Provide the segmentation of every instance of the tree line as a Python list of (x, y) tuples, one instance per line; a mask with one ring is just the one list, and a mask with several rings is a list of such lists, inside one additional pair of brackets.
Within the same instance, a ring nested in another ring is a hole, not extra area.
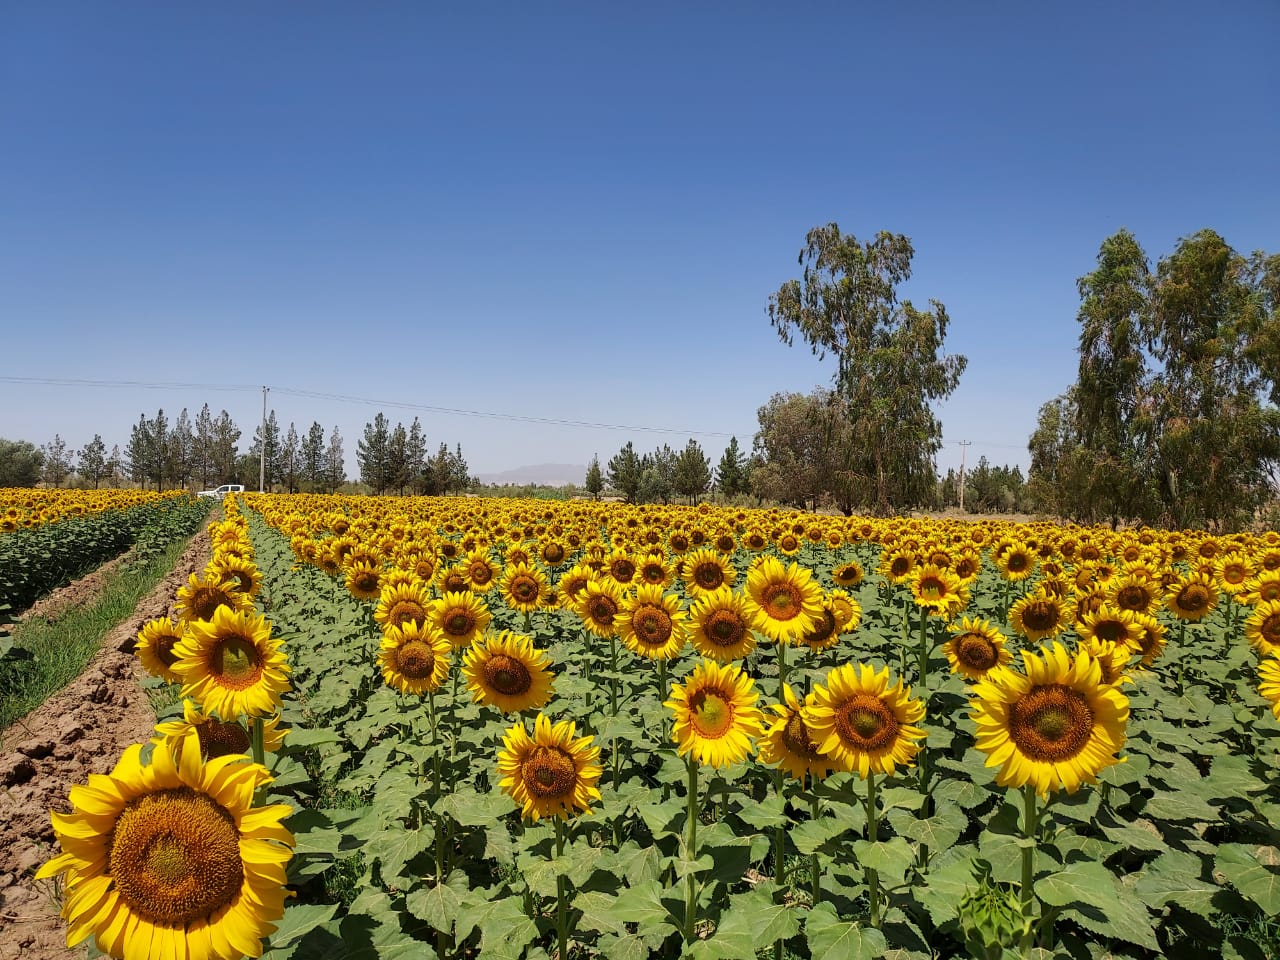
[(398, 422), (393, 428), (383, 413), (379, 412), (372, 422), (366, 424), (362, 437), (356, 448), (361, 480), (377, 495), (389, 492), (419, 495), (441, 495), (462, 491), (479, 482), (471, 476), (459, 442), (451, 451), (446, 443), (440, 443), (434, 455), (428, 456), (428, 445), (420, 421), (416, 416), (408, 428)]
[(607, 483), (609, 488), (621, 495), (630, 503), (668, 503), (677, 495), (692, 505), (714, 485), (725, 497), (748, 491), (746, 458), (742, 455), (735, 436), (731, 441), (714, 473), (710, 461), (696, 440), (690, 439), (682, 450), (676, 452), (667, 443), (649, 453), (637, 454), (632, 441), (628, 441), (608, 462), (606, 474), (602, 474), (598, 457), (594, 457), (587, 471), (584, 487), (594, 497), (598, 497)]
[(1280, 256), (1258, 252), (1244, 257), (1211, 229), (1184, 238), (1154, 266), (1134, 235), (1123, 229), (1101, 243), (1096, 268), (1079, 279), (1078, 379), (1066, 392), (1042, 406), (1029, 445), (1031, 464), (1028, 483), (1038, 503), (1048, 512), (1086, 522), (1139, 522), (1176, 528), (1235, 525), (1250, 521), (1262, 506), (1276, 499), (1280, 446)]

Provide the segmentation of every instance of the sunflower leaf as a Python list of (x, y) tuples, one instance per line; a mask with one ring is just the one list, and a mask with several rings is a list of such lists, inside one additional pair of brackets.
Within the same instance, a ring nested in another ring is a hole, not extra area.
[(787, 905), (774, 903), (770, 893), (758, 890), (732, 897), (711, 938), (696, 942), (688, 953), (692, 957), (707, 960), (755, 960), (757, 947), (791, 938), (799, 931), (799, 920), (795, 910)]
[(1231, 843), (1221, 845), (1215, 859), (1215, 869), (1242, 895), (1256, 904), (1266, 913), (1273, 916), (1280, 912), (1280, 854), (1275, 847)]
[(453, 870), (443, 883), (418, 887), (406, 896), (406, 907), (412, 915), (430, 924), (433, 929), (446, 933), (451, 932), (456, 917), (469, 888), (465, 873)]
[(461, 903), (457, 909), (455, 934), (459, 942), (470, 936), (473, 931), (480, 929), (480, 952), (484, 957), (517, 958), (523, 954), (526, 946), (537, 936), (537, 926), (524, 912), (519, 898), (496, 891), (492, 892), (472, 889), (464, 892)]
[(1035, 886), (1036, 894), (1046, 904), (1060, 907), (1078, 904), (1088, 904), (1104, 908), (1114, 901), (1114, 877), (1100, 862), (1080, 861), (1068, 865), (1062, 870), (1038, 880)]
[(812, 909), (805, 921), (805, 936), (811, 955), (826, 960), (872, 960), (883, 955), (889, 947), (883, 933), (873, 928), (865, 928), (856, 923), (841, 921), (830, 904), (823, 902)]

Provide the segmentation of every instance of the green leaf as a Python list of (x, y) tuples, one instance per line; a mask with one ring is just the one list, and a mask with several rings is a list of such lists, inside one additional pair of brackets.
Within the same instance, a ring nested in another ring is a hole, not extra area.
[(841, 841), (855, 829), (854, 825), (836, 817), (820, 817), (797, 824), (788, 831), (787, 835), (800, 853), (809, 855), (820, 852), (827, 855), (833, 855), (839, 847)]
[(274, 951), (291, 944), (312, 929), (328, 923), (338, 911), (338, 905), (295, 904), (286, 908), (283, 918), (276, 922), (276, 929), (267, 940), (268, 949)]
[(573, 907), (582, 913), (577, 925), (589, 931), (626, 935), (625, 923), (618, 919), (615, 914), (618, 896), (596, 891), (587, 891), (578, 894), (573, 901)]
[[(628, 923), (636, 923), (641, 931), (669, 926), (679, 930), (681, 926), (680, 921), (684, 906), (682, 898), (683, 891), (666, 891), (657, 880), (650, 880), (620, 894), (614, 914), (618, 920)], [(669, 893), (670, 897), (664, 898)]]
[(1213, 822), (1219, 820), (1219, 814), (1216, 808), (1200, 797), (1185, 791), (1167, 793), (1158, 793), (1147, 804), (1143, 812), (1147, 816), (1157, 820), (1208, 822)]
[(460, 871), (452, 871), (444, 883), (416, 888), (406, 896), (405, 906), (412, 915), (427, 922), (433, 929), (447, 933), (451, 932), (460, 907), (469, 889), (466, 875)]
[(873, 960), (883, 955), (888, 948), (887, 940), (879, 930), (840, 920), (830, 904), (823, 902), (811, 910), (805, 922), (805, 935), (811, 956), (828, 960)]
[(854, 854), (859, 864), (877, 871), (882, 881), (888, 886), (893, 886), (902, 881), (907, 870), (915, 860), (915, 852), (905, 838), (893, 837), (887, 840), (874, 842), (864, 839), (853, 842)]
[(1081, 861), (1067, 865), (1063, 870), (1040, 879), (1035, 884), (1036, 895), (1047, 905), (1062, 907), (1077, 904), (1088, 904), (1104, 908), (1114, 901), (1115, 878), (1102, 864), (1091, 861)]
[(520, 900), (504, 891), (469, 890), (457, 912), (455, 935), (460, 943), (479, 928), (481, 954), (486, 957), (517, 958), (523, 954), (525, 948), (537, 935), (537, 928), (534, 922), (524, 914)]
[(409, 860), (431, 847), (434, 840), (434, 830), (428, 825), (415, 829), (394, 825), (372, 839), (366, 848), (370, 857), (381, 863), (383, 878), (388, 880), (401, 874)]
[(773, 902), (772, 894), (757, 890), (749, 893), (732, 897), (711, 938), (695, 943), (689, 952), (690, 956), (707, 960), (755, 960), (758, 947), (791, 938), (799, 931), (799, 919), (794, 908)]
[(1280, 863), (1280, 854), (1275, 847), (1231, 843), (1221, 845), (1215, 859), (1215, 869), (1243, 896), (1255, 903), (1267, 914), (1273, 916), (1280, 913), (1280, 872), (1277, 868)]
[(780, 826), (786, 827), (792, 823), (791, 817), (787, 815), (783, 798), (775, 793), (770, 793), (763, 801), (745, 803), (739, 815), (743, 822), (762, 831), (773, 829)]

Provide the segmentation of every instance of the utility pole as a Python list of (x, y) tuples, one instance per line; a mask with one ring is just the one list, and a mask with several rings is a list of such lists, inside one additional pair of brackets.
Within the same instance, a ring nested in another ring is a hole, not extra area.
[(967, 446), (971, 445), (972, 441), (958, 441), (959, 444), (962, 448), (962, 461), (960, 471), (959, 506), (962, 513), (964, 512), (965, 478), (965, 466), (967, 450)]
[(262, 422), (260, 438), (260, 474), (259, 493), (265, 492), (265, 453), (267, 430), (267, 397), (269, 390), (269, 386), (263, 385), (263, 405)]

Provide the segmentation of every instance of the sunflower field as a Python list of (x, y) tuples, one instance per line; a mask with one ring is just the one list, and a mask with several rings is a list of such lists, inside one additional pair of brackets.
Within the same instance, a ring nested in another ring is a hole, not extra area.
[(61, 850), (39, 872), (60, 879), (69, 939), (123, 958), (554, 957), (832, 958), (1274, 956), (1280, 942), (1280, 535), (1089, 529), (1066, 525), (827, 517), (792, 512), (431, 498), (247, 495), (224, 502), (225, 518), (212, 526), (213, 561), (175, 597), (175, 617), (146, 624), (136, 648), (154, 683), (181, 693), (152, 742), (129, 750), (112, 773), (71, 790), (71, 813), (52, 815)]

